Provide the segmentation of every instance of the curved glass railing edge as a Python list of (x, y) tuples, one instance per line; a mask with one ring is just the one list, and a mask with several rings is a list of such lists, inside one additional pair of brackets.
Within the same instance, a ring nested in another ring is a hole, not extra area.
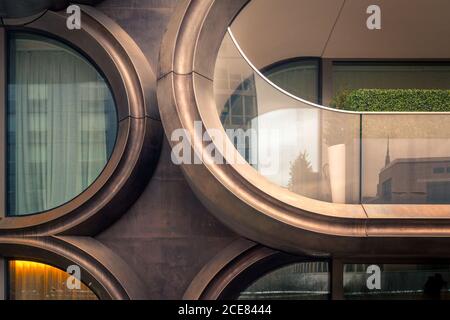
[(437, 111), (398, 111), (354, 111), (329, 107), (306, 100), (291, 93), (282, 88), (272, 81), (261, 72), (251, 61), (247, 56), (239, 44), (230, 27), (228, 27), (227, 32), (236, 48), (239, 52), (242, 57), (253, 71), (258, 74), (258, 76), (262, 78), (277, 90), (290, 97), (301, 102), (314, 107), (334, 112), (354, 114), (362, 115), (367, 114), (367, 115), (386, 114), (390, 114), (392, 115), (399, 114), (403, 115), (408, 114), (416, 115), (417, 114), (424, 114), (422, 115), (430, 114), (437, 115), (441, 114), (450, 115), (450, 110), (449, 112)]

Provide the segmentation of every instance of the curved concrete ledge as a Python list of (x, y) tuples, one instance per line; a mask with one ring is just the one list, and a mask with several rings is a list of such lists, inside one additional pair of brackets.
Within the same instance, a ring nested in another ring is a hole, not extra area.
[[(333, 204), (310, 199), (291, 193), (267, 181), (248, 165), (220, 165), (209, 159), (201, 165), (182, 165), (183, 171), (193, 189), (202, 201), (217, 218), (243, 236), (277, 249), (299, 253), (306, 251), (336, 254), (358, 254), (431, 255), (448, 255), (450, 251), (444, 244), (450, 242), (450, 206), (443, 205), (405, 206), (401, 205), (385, 206)], [(212, 81), (217, 52), (230, 22), (248, 0), (219, 1), (211, 0), (204, 1), (190, 0), (180, 4), (163, 41), (158, 82), (158, 98), (162, 120), (168, 139), (175, 129), (183, 128), (194, 137), (191, 147), (193, 154), (204, 154), (207, 143), (195, 137), (194, 121), (202, 121), (204, 131), (208, 128), (222, 128), (219, 119), (211, 110), (215, 110)]]
[(7, 258), (23, 259), (36, 261), (56, 266), (62, 270), (66, 270), (67, 266), (75, 264), (82, 268), (81, 281), (92, 289), (100, 299), (144, 299), (146, 292), (139, 277), (131, 270), (123, 260), (102, 244), (93, 238), (85, 237), (51, 237), (0, 237), (0, 251), (2, 255)]
[(7, 20), (10, 25), (6, 28), (44, 33), (60, 39), (79, 49), (102, 72), (110, 84), (117, 108), (119, 118), (117, 141), (110, 159), (100, 176), (82, 193), (72, 200), (56, 208), (43, 213), (29, 216), (6, 217), (0, 220), (0, 234), (16, 235), (21, 234), (43, 235), (56, 234), (87, 235), (95, 234), (113, 222), (137, 199), (147, 183), (158, 161), (163, 133), (156, 101), (156, 78), (141, 50), (119, 25), (91, 7), (82, 6), (83, 22), (81, 30), (71, 31), (65, 27), (66, 21), (65, 12), (56, 12), (48, 11), (37, 19), (22, 25), (22, 20)]

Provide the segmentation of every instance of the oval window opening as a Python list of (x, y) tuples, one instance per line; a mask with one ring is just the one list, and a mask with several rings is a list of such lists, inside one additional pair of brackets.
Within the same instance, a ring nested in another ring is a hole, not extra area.
[(106, 80), (82, 55), (59, 41), (40, 35), (22, 32), (8, 32), (8, 87), (7, 110), (7, 161), (6, 165), (7, 177), (7, 216), (18, 216), (39, 213), (61, 206), (79, 195), (95, 181), (104, 169), (111, 155), (116, 141), (118, 121), (114, 100)]

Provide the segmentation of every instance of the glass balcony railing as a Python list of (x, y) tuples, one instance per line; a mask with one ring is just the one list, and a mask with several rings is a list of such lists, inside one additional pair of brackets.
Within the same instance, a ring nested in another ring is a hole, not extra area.
[(447, 124), (450, 120), (450, 114), (387, 114), (362, 114), (362, 155), (361, 159), (362, 167), (361, 185), (363, 203), (429, 204), (444, 203), (450, 203), (450, 128)]
[(333, 109), (314, 104), (292, 95), (272, 83), (253, 66), (241, 51), (229, 31), (225, 37), (218, 55), (214, 79), (215, 98), (219, 117), (224, 128), (239, 152), (254, 169), (271, 181), (295, 193), (314, 199), (333, 203), (416, 204), (450, 203), (450, 126), (446, 125), (450, 119), (450, 113), (359, 113)]

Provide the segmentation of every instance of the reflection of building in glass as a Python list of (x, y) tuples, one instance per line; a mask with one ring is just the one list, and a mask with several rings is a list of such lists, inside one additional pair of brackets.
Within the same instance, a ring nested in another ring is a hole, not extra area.
[(239, 54), (230, 41), (224, 41), (218, 59), (215, 78), (216, 78), (215, 90), (217, 93), (217, 102), (220, 118), (222, 123), (226, 129), (239, 129), (237, 128), (248, 129), (250, 126), (250, 122), (256, 115), (256, 96), (255, 81), (253, 75), (243, 70), (241, 59), (238, 59)]
[[(242, 61), (238, 58), (238, 53), (230, 41), (224, 41), (221, 52), (218, 58), (215, 77), (217, 80), (215, 84), (216, 101), (221, 122), (226, 130), (232, 129), (234, 130), (238, 129), (247, 130), (252, 128), (252, 120), (257, 116), (256, 107), (256, 95), (255, 80), (252, 74), (248, 74), (242, 70)], [(248, 161), (250, 160), (250, 151), (251, 141), (244, 137), (244, 141), (237, 141), (237, 138), (233, 139), (233, 143), (244, 158)]]
[(379, 180), (377, 188), (377, 197), (369, 202), (380, 203), (408, 203), (412, 204), (416, 203), (450, 203), (450, 157), (409, 158), (397, 159), (391, 162), (389, 154), (389, 145), (388, 143), (385, 165), (381, 170), (379, 174)]

